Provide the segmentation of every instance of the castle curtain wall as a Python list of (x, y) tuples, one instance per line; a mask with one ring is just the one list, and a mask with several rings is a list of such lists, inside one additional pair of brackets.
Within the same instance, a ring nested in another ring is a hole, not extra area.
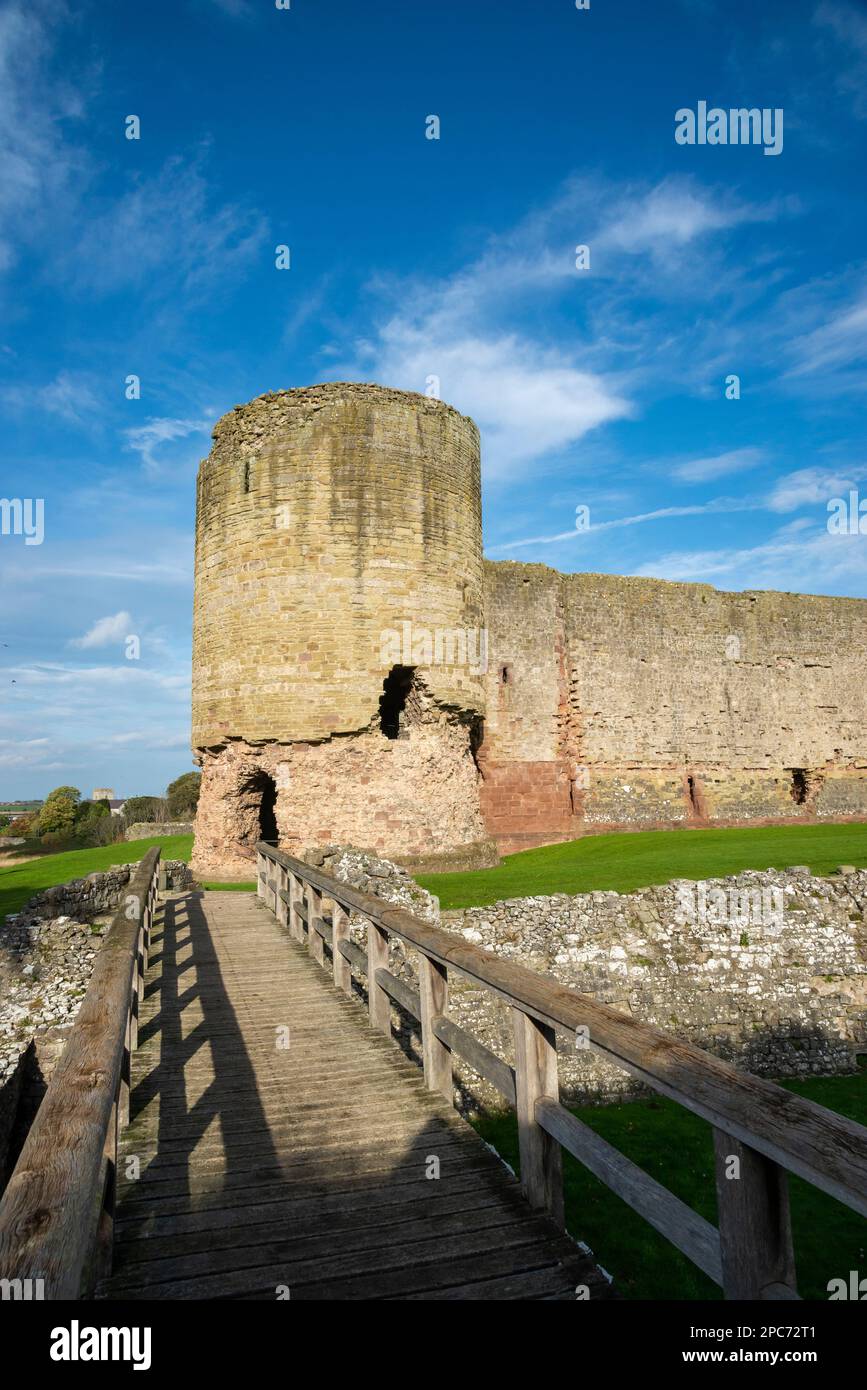
[(864, 601), (766, 592), (724, 593), (707, 586), (587, 574), (561, 575), (543, 566), (489, 561), (485, 570), (491, 661), (488, 677), (488, 713), (481, 762), (485, 776), (482, 803), (487, 824), (502, 848), (512, 849), (595, 830), (697, 824), (816, 820), (867, 816), (867, 605)]

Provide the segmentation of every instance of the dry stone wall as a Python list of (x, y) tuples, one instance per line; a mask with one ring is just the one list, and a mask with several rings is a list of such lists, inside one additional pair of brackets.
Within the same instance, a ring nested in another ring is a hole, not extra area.
[(130, 841), (147, 838), (194, 834), (195, 825), (191, 822), (138, 822), (129, 826), (125, 832), (125, 840)]

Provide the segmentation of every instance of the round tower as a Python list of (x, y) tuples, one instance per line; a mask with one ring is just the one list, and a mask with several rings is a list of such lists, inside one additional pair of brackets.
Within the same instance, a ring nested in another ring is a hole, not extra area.
[(276, 840), (291, 853), (325, 843), (347, 843), (407, 859), (448, 856), (484, 841), (475, 753), (483, 716), (487, 642), (483, 618), (479, 440), (475, 423), (436, 399), (371, 385), (336, 383), (264, 395), (227, 413), (215, 426), (213, 449), (198, 471), (193, 656), (193, 748), (203, 772), (193, 868), (200, 874), (248, 873), (256, 839)]

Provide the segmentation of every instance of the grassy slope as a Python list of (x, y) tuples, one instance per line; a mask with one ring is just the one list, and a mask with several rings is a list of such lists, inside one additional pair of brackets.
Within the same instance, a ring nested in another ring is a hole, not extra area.
[(637, 832), (594, 836), (506, 856), (497, 867), (484, 870), (418, 876), (422, 885), (439, 896), (443, 909), (485, 905), (504, 899), (557, 892), (570, 894), (607, 889), (625, 892), (677, 878), (721, 877), (748, 869), (783, 868), (796, 864), (810, 865), (814, 873), (828, 874), (841, 862), (867, 868), (867, 823)]
[(0, 869), (0, 917), (17, 910), (34, 894), (46, 888), (84, 877), (93, 872), (105, 870), (113, 865), (137, 862), (151, 846), (160, 845), (164, 858), (189, 861), (192, 848), (192, 835), (160, 837), (150, 838), (110, 845), (41, 856), (19, 865)]
[[(568, 1154), (563, 1156), (567, 1225), (572, 1234), (589, 1244), (600, 1263), (612, 1274), (623, 1297), (639, 1299), (719, 1299), (719, 1289), (635, 1213)], [(702, 1120), (662, 1097), (615, 1106), (575, 1108), (574, 1113), (713, 1224), (717, 1223), (711, 1129)], [(827, 1300), (827, 1283), (832, 1277), (846, 1277), (850, 1269), (863, 1269), (867, 1242), (867, 1221), (799, 1179), (789, 1179), (798, 1281), (802, 1298)], [(867, 1074), (782, 1083), (789, 1089), (863, 1124), (867, 1123)], [(485, 1117), (475, 1126), (515, 1169), (519, 1169), (516, 1121), (513, 1114)]]

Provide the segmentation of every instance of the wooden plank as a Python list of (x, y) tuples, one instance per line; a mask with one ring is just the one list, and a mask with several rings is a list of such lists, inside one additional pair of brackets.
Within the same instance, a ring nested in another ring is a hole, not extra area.
[(719, 1232), (707, 1221), (557, 1102), (543, 1098), (536, 1103), (536, 1118), (543, 1129), (683, 1253), (719, 1286), (723, 1281)]
[(727, 1300), (779, 1299), (781, 1286), (789, 1291), (786, 1297), (797, 1297), (795, 1265), (791, 1226), (787, 1175), (780, 1167), (731, 1136), (715, 1129), (714, 1138), (717, 1199), (724, 1294)]
[(376, 974), (376, 983), (397, 1003), (414, 1018), (419, 1019), (421, 1015), (421, 1005), (419, 994), (403, 981), (387, 969), (379, 968)]
[(358, 972), (366, 975), (368, 971), (368, 960), (367, 953), (352, 940), (344, 940), (339, 943), (339, 952)]
[(564, 1223), (562, 1160), (560, 1145), (539, 1124), (536, 1117), (536, 1103), (544, 1098), (559, 1102), (556, 1044), (554, 1031), (517, 1009), (513, 1009), (513, 1023), (515, 1042), (516, 1106), (519, 1137), (521, 1185), (532, 1209), (548, 1211), (559, 1226)]
[(481, 1076), (497, 1089), (514, 1109), (516, 1104), (515, 1070), (450, 1018), (434, 1018), (432, 1025), (435, 1033), (452, 1051), (460, 1056)]
[(448, 975), (446, 967), (419, 954), (417, 958), (418, 973), (424, 1073), (428, 1090), (439, 1092), (449, 1103), (453, 1102), (454, 1089), (451, 1051), (448, 1045), (435, 1031), (434, 1022), (437, 1018), (448, 1016)]

